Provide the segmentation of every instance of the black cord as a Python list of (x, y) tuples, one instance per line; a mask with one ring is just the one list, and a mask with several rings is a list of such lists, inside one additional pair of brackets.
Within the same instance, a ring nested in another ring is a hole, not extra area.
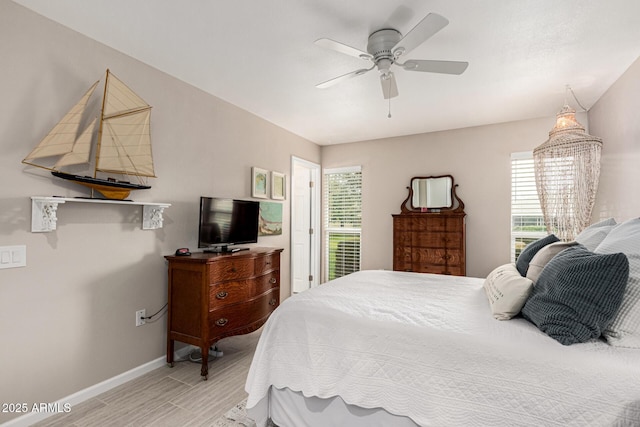
[(141, 318), (145, 320), (150, 320), (161, 312), (166, 308), (168, 307), (168, 303), (166, 303), (163, 307), (153, 314), (149, 316), (148, 316)]

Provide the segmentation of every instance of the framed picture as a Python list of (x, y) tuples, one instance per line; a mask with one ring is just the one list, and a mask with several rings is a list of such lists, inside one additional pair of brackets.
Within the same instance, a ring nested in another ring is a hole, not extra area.
[(260, 201), (259, 228), (259, 236), (280, 235), (282, 234), (282, 216), (283, 210), (282, 203), (276, 202)]
[(277, 172), (271, 172), (271, 199), (284, 200), (285, 198), (285, 175), (281, 173)]
[(257, 167), (252, 167), (252, 197), (259, 198), (267, 198), (267, 183), (268, 171)]

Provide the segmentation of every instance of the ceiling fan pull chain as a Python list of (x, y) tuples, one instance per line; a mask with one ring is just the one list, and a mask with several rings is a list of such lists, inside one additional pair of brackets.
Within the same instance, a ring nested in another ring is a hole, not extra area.
[[(390, 119), (392, 117), (391, 112), (391, 97), (389, 97), (388, 102), (388, 116), (386, 116)], [(392, 79), (388, 79), (389, 83), (388, 82), (389, 87), (389, 91), (390, 93), (390, 88), (391, 84), (390, 80)]]

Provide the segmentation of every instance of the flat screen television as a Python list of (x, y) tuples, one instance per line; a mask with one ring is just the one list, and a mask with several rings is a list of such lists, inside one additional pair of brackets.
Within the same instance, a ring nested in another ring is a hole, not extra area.
[(199, 226), (198, 237), (198, 248), (204, 248), (204, 252), (234, 252), (248, 248), (235, 246), (239, 244), (257, 243), (258, 236), (259, 202), (226, 198), (203, 197), (200, 200)]

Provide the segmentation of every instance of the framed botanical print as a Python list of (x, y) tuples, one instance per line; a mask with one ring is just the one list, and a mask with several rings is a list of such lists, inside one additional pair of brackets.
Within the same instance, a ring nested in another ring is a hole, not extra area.
[(268, 171), (257, 167), (252, 167), (252, 197), (257, 198), (267, 198), (267, 183)]
[(285, 175), (281, 173), (277, 172), (271, 172), (271, 198), (278, 200), (285, 200)]

